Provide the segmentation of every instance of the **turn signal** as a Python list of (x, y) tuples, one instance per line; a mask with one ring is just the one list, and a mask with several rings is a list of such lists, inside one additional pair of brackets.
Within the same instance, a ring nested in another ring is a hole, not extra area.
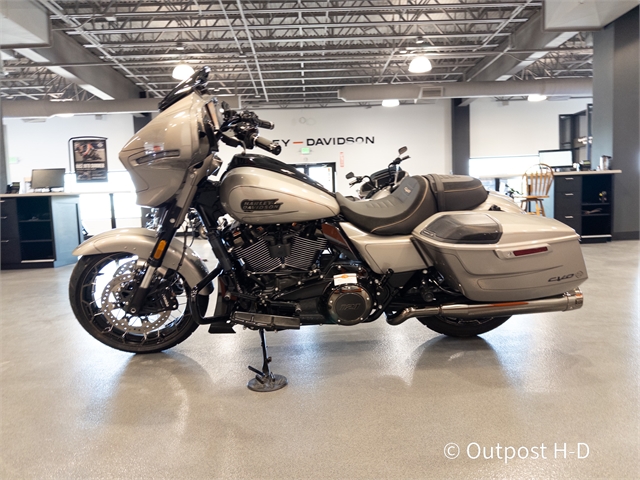
[(159, 260), (164, 252), (165, 249), (167, 245), (167, 241), (165, 240), (161, 240), (158, 245), (153, 256), (154, 259)]

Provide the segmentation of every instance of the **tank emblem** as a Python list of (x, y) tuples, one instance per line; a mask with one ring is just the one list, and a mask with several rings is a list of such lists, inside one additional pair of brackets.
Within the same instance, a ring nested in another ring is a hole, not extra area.
[(241, 207), (244, 212), (263, 211), (268, 211), (279, 210), (283, 202), (278, 202), (278, 199), (258, 200), (254, 200), (246, 199), (241, 202)]

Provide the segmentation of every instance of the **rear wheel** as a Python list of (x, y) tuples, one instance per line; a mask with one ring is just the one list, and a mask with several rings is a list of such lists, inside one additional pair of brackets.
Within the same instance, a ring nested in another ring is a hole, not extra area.
[(430, 329), (438, 333), (455, 337), (470, 337), (480, 335), (492, 330), (498, 327), (508, 320), (511, 316), (489, 317), (474, 319), (464, 319), (442, 316), (433, 316), (431, 317), (418, 317), (418, 320)]
[[(124, 303), (131, 292), (130, 287), (134, 278), (137, 256), (122, 252), (102, 255), (83, 256), (74, 268), (69, 285), (69, 295), (72, 308), (77, 319), (84, 329), (101, 342), (113, 348), (134, 353), (154, 353), (170, 348), (182, 342), (192, 334), (198, 326), (191, 316), (187, 300), (190, 288), (186, 281), (178, 272), (168, 271), (162, 279), (158, 278), (139, 315), (133, 315), (123, 310)], [(208, 296), (198, 296), (200, 313), (206, 311)]]

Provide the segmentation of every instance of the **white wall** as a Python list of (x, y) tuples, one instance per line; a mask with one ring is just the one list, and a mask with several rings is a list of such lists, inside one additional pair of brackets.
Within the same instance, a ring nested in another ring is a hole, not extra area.
[[(350, 192), (345, 176), (350, 170), (360, 176), (384, 168), (397, 156), (398, 147), (407, 146), (411, 157), (402, 167), (413, 174), (448, 173), (451, 169), (451, 126), (449, 101), (442, 101), (434, 104), (416, 105), (403, 105), (393, 108), (363, 107), (313, 109), (278, 109), (257, 111), (260, 117), (274, 122), (277, 126), (273, 131), (261, 130), (264, 136), (282, 141), (283, 151), (277, 158), (287, 163), (337, 163), (337, 190), (344, 192)], [(17, 181), (30, 176), (33, 168), (69, 167), (68, 139), (77, 136), (102, 136), (108, 138), (107, 147), (109, 170), (123, 170), (116, 155), (134, 133), (132, 115), (103, 115), (100, 121), (92, 115), (67, 118), (52, 117), (43, 123), (26, 123), (18, 119), (6, 119), (9, 158), (17, 159), (18, 163), (10, 165), (10, 180)], [(373, 144), (313, 145), (309, 155), (301, 155), (300, 147), (308, 145), (307, 139), (327, 139), (328, 138), (366, 137), (373, 138)], [(221, 156), (224, 161), (229, 161), (232, 155), (241, 150), (222, 147)], [(293, 145), (294, 141), (302, 141), (303, 145)], [(341, 154), (344, 161), (344, 167), (340, 166)], [(266, 153), (255, 148), (257, 153)]]
[[(433, 104), (421, 105), (402, 105), (394, 108), (374, 107), (369, 108), (363, 107), (312, 109), (282, 109), (257, 111), (260, 118), (273, 121), (277, 127), (273, 130), (261, 130), (261, 134), (268, 138), (280, 140), (283, 150), (277, 158), (287, 163), (337, 163), (337, 190), (344, 193), (350, 192), (345, 175), (352, 170), (357, 175), (368, 174), (386, 167), (397, 155), (399, 147), (408, 146), (410, 159), (403, 163), (403, 168), (412, 174), (447, 173), (451, 170), (450, 111), (448, 100)], [(374, 144), (310, 145), (310, 154), (302, 155), (299, 148), (308, 146), (307, 138), (312, 140), (336, 138), (367, 137), (374, 139)], [(228, 161), (231, 155), (240, 151), (224, 148), (221, 152), (222, 159)], [(344, 161), (344, 168), (340, 163), (341, 154)], [(295, 141), (304, 142), (300, 145), (293, 145)], [(265, 153), (255, 148), (254, 152)], [(288, 146), (283, 144), (289, 139)]]
[(107, 138), (107, 157), (109, 170), (120, 170), (124, 169), (118, 158), (118, 153), (124, 145), (134, 134), (132, 114), (119, 114), (117, 115), (103, 115), (99, 121), (94, 115), (84, 115), (67, 118), (52, 117), (41, 123), (26, 123), (16, 118), (5, 118), (7, 151), (9, 162), (9, 181), (22, 181), (26, 177), (30, 177), (32, 168), (66, 168), (69, 172), (69, 147), (68, 142), (71, 137), (84, 136), (98, 136)]
[(587, 104), (592, 103), (592, 99), (576, 99), (564, 101), (545, 101), (541, 102), (511, 101), (506, 105), (492, 99), (483, 98), (476, 100), (470, 104), (470, 157), (530, 155), (537, 154), (538, 150), (553, 149), (559, 149), (559, 123), (558, 116), (562, 114), (572, 114), (586, 109)]
[[(451, 121), (449, 100), (443, 100), (434, 104), (420, 105), (403, 105), (394, 108), (370, 107), (258, 110), (260, 117), (273, 121), (277, 127), (274, 131), (262, 130), (263, 134), (269, 138), (290, 141), (278, 158), (288, 163), (313, 163), (336, 162), (338, 174), (338, 191), (349, 192), (345, 174), (350, 171), (360, 176), (383, 168), (396, 156), (398, 147), (407, 145), (411, 158), (402, 166), (412, 174), (447, 173), (451, 170)], [(490, 99), (476, 99), (470, 106), (471, 157), (537, 154), (538, 150), (558, 148), (558, 115), (575, 113), (585, 109), (591, 99), (540, 102), (512, 101), (505, 105)], [(5, 119), (8, 157), (19, 162), (9, 164), (10, 181), (22, 181), (24, 177), (29, 177), (33, 168), (69, 167), (68, 138), (78, 136), (107, 136), (109, 170), (123, 170), (116, 155), (134, 133), (132, 115), (117, 115), (103, 115), (101, 121), (92, 115), (65, 118), (53, 117), (42, 123), (26, 123), (18, 119)], [(313, 145), (309, 155), (301, 155), (300, 146), (307, 146), (307, 139), (334, 138), (340, 137), (373, 137), (374, 144), (330, 145)], [(237, 150), (226, 148), (221, 152), (223, 160), (228, 161)], [(293, 145), (293, 141), (302, 141), (303, 145)], [(344, 167), (340, 166), (341, 153), (344, 160)]]

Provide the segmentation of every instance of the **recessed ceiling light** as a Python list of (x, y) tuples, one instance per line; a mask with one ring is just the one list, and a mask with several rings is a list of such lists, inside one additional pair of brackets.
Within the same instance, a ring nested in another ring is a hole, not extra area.
[(118, 19), (114, 16), (106, 16), (105, 19), (106, 20), (110, 22), (116, 22), (117, 20)]
[(398, 99), (386, 99), (382, 101), (382, 106), (385, 107), (395, 107), (399, 105), (400, 103)]

